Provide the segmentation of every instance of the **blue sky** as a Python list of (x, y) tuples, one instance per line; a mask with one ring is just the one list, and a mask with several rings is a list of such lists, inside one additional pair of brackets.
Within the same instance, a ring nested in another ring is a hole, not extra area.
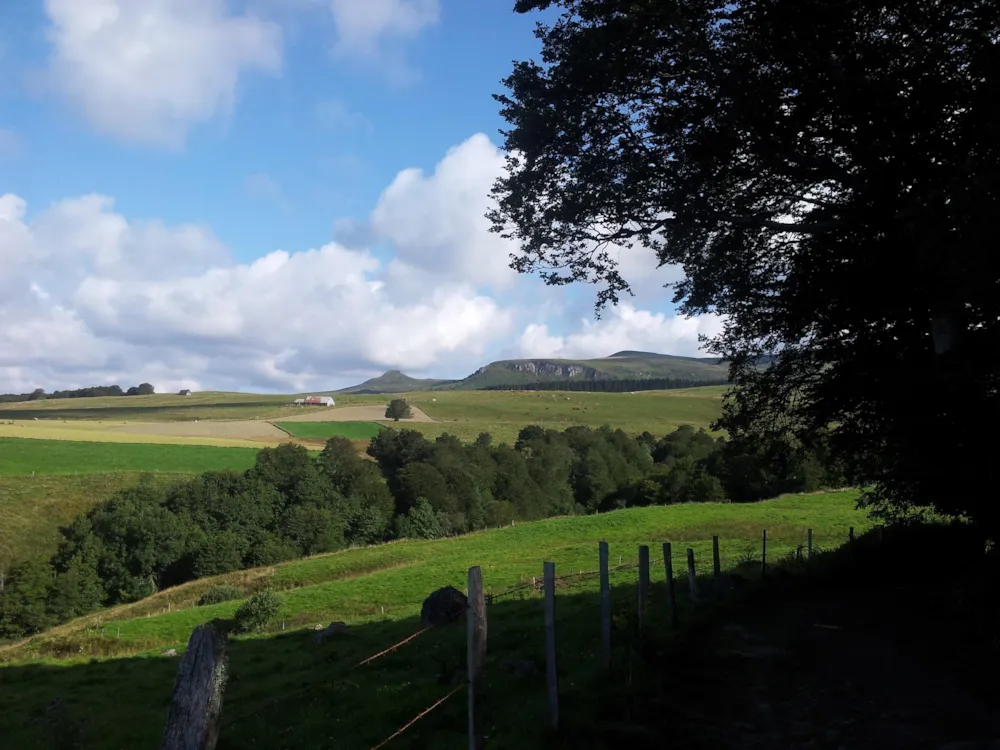
[(663, 284), (673, 273), (635, 251), (622, 259), (638, 295), (597, 322), (592, 319), (593, 289), (552, 289), (506, 269), (510, 246), (485, 230), (489, 186), (502, 169), (499, 107), (493, 99), (514, 60), (537, 56), (532, 27), (542, 16), (517, 16), (507, 0), (66, 0), (27, 0), (0, 7), (0, 263), (0, 392), (146, 380), (164, 390), (181, 387), (279, 391), (335, 388), (393, 367), (417, 375), (462, 376), (493, 358), (513, 356), (602, 356), (624, 348), (694, 354), (698, 333), (716, 331), (717, 321), (675, 319)]

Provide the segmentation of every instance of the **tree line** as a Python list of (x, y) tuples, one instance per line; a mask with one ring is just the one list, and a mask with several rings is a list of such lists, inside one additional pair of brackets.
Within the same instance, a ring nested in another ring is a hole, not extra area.
[(848, 474), (819, 446), (808, 447), (787, 441), (746, 444), (730, 441), (687, 426), (659, 438), (647, 433), (634, 437), (610, 428), (573, 427), (560, 431), (530, 425), (521, 430), (514, 445), (495, 445), (487, 432), (469, 445), (448, 434), (431, 441), (415, 430), (383, 429), (368, 445), (369, 460), (359, 455), (346, 438), (333, 437), (316, 457), (295, 443), (260, 450), (254, 466), (245, 472), (213, 471), (170, 485), (157, 484), (149, 477), (101, 502), (62, 530), (62, 545), (49, 561), (25, 561), (10, 569), (0, 595), (0, 637), (20, 637), (105, 606), (134, 601), (186, 581), (344, 548), (403, 538), (436, 538), (509, 523), (556, 516), (595, 513), (628, 507), (702, 501), (753, 501), (783, 493), (846, 485)]
[(485, 386), (479, 390), (541, 391), (540, 390), (575, 391), (610, 393), (622, 393), (649, 390), (664, 390), (710, 386), (725, 385), (728, 381), (724, 378), (700, 380), (687, 380), (674, 378), (616, 379), (601, 379), (537, 381), (527, 383)]
[(97, 386), (68, 390), (57, 390), (48, 395), (43, 388), (37, 388), (30, 393), (14, 394), (0, 394), (0, 403), (11, 403), (33, 401), (47, 399), (57, 399), (146, 395), (155, 394), (154, 386), (148, 383), (142, 383), (124, 390), (119, 385)]

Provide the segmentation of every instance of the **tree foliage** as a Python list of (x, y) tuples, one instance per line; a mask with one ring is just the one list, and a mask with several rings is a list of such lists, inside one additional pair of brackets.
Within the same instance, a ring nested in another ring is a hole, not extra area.
[(412, 417), (412, 410), (407, 401), (401, 398), (397, 398), (390, 401), (387, 407), (384, 415), (386, 419), (391, 419), (398, 422), (401, 419), (407, 419)]
[[(1000, 5), (988, 0), (736, 0), (518, 0), (518, 13), (558, 6), (561, 16), (536, 32), (543, 45), (541, 62), (517, 62), (499, 99), (507, 123), (508, 172), (494, 186), (493, 229), (520, 243), (513, 268), (540, 273), (552, 285), (583, 281), (599, 283), (598, 306), (615, 302), (630, 289), (617, 261), (624, 247), (641, 247), (684, 272), (673, 293), (683, 313), (722, 315), (724, 330), (710, 341), (710, 350), (730, 361), (736, 389), (727, 399), (721, 427), (764, 446), (820, 440), (875, 487), (867, 502), (886, 512), (926, 501), (998, 526), (1000, 506), (978, 488), (996, 485), (996, 464), (980, 427), (998, 416), (998, 370), (988, 355), (1000, 345), (1000, 261), (992, 224), (1000, 191), (1000, 145), (993, 126), (1000, 112)], [(780, 354), (769, 368), (757, 367), (761, 355)], [(947, 446), (926, 436), (952, 434)], [(744, 484), (767, 481), (746, 474)]]
[[(104, 606), (133, 601), (186, 581), (357, 545), (375, 544), (393, 538), (435, 538), (501, 524), (635, 506), (721, 500), (752, 501), (782, 493), (845, 485), (842, 468), (826, 454), (786, 439), (767, 444), (720, 439), (686, 425), (659, 439), (647, 432), (635, 438), (612, 428), (573, 427), (560, 431), (530, 424), (521, 430), (514, 445), (494, 445), (486, 432), (469, 445), (446, 433), (432, 441), (413, 430), (383, 429), (369, 444), (370, 461), (359, 455), (349, 440), (333, 437), (315, 458), (303, 446), (288, 444), (260, 450), (255, 465), (245, 472), (214, 471), (165, 487), (146, 479), (99, 504), (62, 530), (63, 540), (56, 555), (48, 562), (32, 561), (12, 567), (0, 597), (0, 637), (19, 637)], [(207, 593), (205, 602), (215, 602), (223, 592)]]

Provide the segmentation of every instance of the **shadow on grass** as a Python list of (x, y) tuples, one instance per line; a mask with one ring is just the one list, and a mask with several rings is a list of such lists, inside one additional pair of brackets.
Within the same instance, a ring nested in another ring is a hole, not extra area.
[[(724, 710), (742, 691), (739, 663), (721, 685), (699, 684), (702, 653), (694, 646), (710, 632), (742, 617), (779, 617), (783, 606), (809, 598), (854, 603), (881, 627), (907, 629), (899, 641), (918, 650), (929, 634), (937, 634), (938, 648), (920, 657), (967, 682), (997, 666), (996, 649), (989, 651), (998, 605), (981, 597), (982, 587), (998, 581), (995, 556), (983, 556), (981, 539), (961, 528), (892, 530), (880, 544), (876, 531), (807, 564), (790, 556), (772, 567), (764, 581), (750, 581), (721, 600), (694, 608), (681, 591), (681, 629), (671, 632), (661, 571), (654, 572), (643, 631), (638, 633), (636, 587), (631, 583), (613, 588), (613, 653), (610, 674), (599, 670), (600, 610), (596, 592), (557, 592), (556, 616), (561, 728), (550, 731), (546, 695), (543, 605), (537, 594), (488, 605), (488, 653), (479, 707), (479, 728), (486, 748), (596, 748), (637, 745), (698, 747), (695, 734), (731, 719)], [(449, 692), (457, 693), (390, 743), (389, 748), (456, 748), (467, 743), (464, 624), (435, 628), (363, 667), (357, 663), (420, 630), (416, 617), (358, 625), (317, 644), (314, 630), (276, 631), (265, 637), (236, 638), (229, 643), (229, 680), (225, 692), (219, 750), (242, 748), (372, 748)], [(22, 748), (156, 747), (162, 731), (179, 658), (155, 655), (71, 664), (33, 663), (0, 668), (0, 725), (6, 746)], [(678, 712), (695, 710), (701, 718), (676, 727)], [(778, 673), (794, 689), (796, 672)], [(928, 589), (940, 595), (930, 611)]]

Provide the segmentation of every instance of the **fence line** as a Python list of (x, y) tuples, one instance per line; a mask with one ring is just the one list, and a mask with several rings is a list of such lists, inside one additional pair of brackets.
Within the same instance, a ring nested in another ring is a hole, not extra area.
[[(544, 681), (548, 698), (550, 726), (559, 728), (559, 682), (557, 670), (557, 632), (570, 620), (579, 621), (579, 611), (569, 612), (566, 618), (557, 617), (556, 598), (557, 583), (600, 576), (600, 615), (594, 635), (601, 645), (598, 651), (602, 670), (606, 672), (611, 667), (611, 587), (610, 574), (638, 570), (638, 626), (640, 630), (649, 628), (646, 610), (665, 605), (673, 628), (678, 623), (673, 548), (669, 542), (663, 544), (661, 560), (651, 559), (649, 546), (638, 546), (638, 563), (623, 563), (609, 568), (609, 545), (601, 541), (598, 546), (599, 570), (581, 570), (556, 577), (553, 562), (544, 562), (544, 575), (500, 592), (484, 594), (478, 565), (469, 569), (467, 646), (469, 665), (467, 678), (371, 749), (380, 750), (463, 689), (468, 689), (468, 724), (470, 749), (476, 750), (480, 739), (477, 732), (477, 715), (479, 674), (485, 658), (486, 611), (485, 606), (528, 590), (544, 594), (544, 617), (539, 623), (544, 631), (546, 663)], [(713, 536), (711, 542), (712, 556), (710, 569), (713, 599), (732, 587), (729, 574), (722, 574), (719, 536)], [(400, 649), (435, 626), (427, 626), (347, 668), (346, 674)], [(701, 604), (693, 547), (687, 547), (688, 595), (693, 604)], [(287, 699), (338, 679), (329, 675), (324, 679), (269, 700), (268, 708), (279, 705)], [(663, 565), (666, 588), (663, 600), (656, 593), (651, 604), (649, 596), (652, 592), (651, 568)], [(760, 574), (763, 579), (767, 572), (767, 533), (763, 529), (760, 539)], [(810, 558), (814, 559), (813, 529), (808, 529), (805, 547)], [(848, 532), (847, 551), (849, 557), (857, 542), (852, 528)], [(245, 718), (246, 714), (239, 714), (219, 724), (220, 729)], [(478, 624), (472, 625), (473, 615)], [(683, 570), (677, 572), (683, 579)]]
[(355, 668), (365, 665), (383, 656), (392, 652), (416, 638), (416, 637), (433, 628), (435, 626), (427, 626), (386, 649), (367, 658), (355, 665)]

